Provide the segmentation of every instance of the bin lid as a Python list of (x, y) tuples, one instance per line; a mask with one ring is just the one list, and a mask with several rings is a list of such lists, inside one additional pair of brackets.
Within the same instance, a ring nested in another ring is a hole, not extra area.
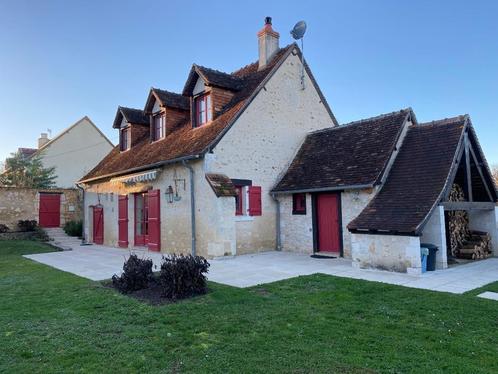
[(420, 246), (422, 248), (426, 248), (431, 249), (437, 251), (438, 251), (438, 247), (436, 245), (429, 243), (421, 243)]

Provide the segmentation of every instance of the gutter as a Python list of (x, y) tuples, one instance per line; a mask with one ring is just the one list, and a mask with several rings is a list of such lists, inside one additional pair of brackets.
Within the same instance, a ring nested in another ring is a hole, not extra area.
[(271, 194), (274, 195), (278, 194), (301, 193), (326, 192), (327, 191), (337, 191), (348, 190), (361, 189), (372, 188), (376, 185), (372, 183), (373, 184), (354, 185), (334, 187), (313, 188), (307, 189), (290, 190), (276, 191), (272, 191)]
[(187, 161), (183, 159), (182, 165), (189, 170), (190, 184), (190, 189), (191, 199), (190, 203), (191, 207), (191, 252), (192, 256), (196, 256), (196, 230), (195, 207), (195, 197), (194, 186), (195, 188), (194, 181), (194, 171), (191, 165), (187, 163)]
[(272, 200), (273, 199), (276, 203), (276, 245), (275, 249), (276, 251), (280, 251), (282, 250), (281, 239), (281, 221), (280, 202), (275, 193), (271, 193)]
[(147, 165), (133, 168), (120, 171), (99, 176), (78, 181), (77, 183), (86, 183), (98, 180), (116, 176), (128, 174), (130, 173), (142, 171), (162, 166), (179, 162), (183, 162), (189, 160), (198, 159), (202, 157), (202, 154), (195, 154), (197, 155), (188, 156), (172, 159), (173, 160), (162, 161)]

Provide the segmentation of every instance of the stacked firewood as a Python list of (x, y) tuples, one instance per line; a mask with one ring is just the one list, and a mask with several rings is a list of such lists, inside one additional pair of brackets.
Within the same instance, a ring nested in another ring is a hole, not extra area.
[[(448, 214), (448, 224), (450, 240), (451, 250), (451, 254), (456, 257), (456, 251), (463, 246), (469, 236), (469, 219), (467, 211), (450, 211)], [(462, 188), (458, 184), (454, 184), (450, 192), (449, 197), (449, 201), (456, 202), (465, 200), (465, 196)]]
[(477, 260), (480, 259), (484, 259), (488, 257), (492, 254), (491, 243), (491, 239), (489, 234), (485, 232), (477, 231), (470, 231), (470, 235), (463, 245), (455, 250), (455, 255), (457, 258)]
[[(486, 232), (469, 230), (469, 216), (467, 211), (450, 211), (448, 214), (448, 222), (451, 250), (451, 254), (457, 258), (477, 260), (486, 258), (490, 256), (492, 252), (490, 235)], [(454, 184), (449, 195), (449, 200), (454, 202), (465, 201), (465, 196), (462, 188), (458, 185)]]

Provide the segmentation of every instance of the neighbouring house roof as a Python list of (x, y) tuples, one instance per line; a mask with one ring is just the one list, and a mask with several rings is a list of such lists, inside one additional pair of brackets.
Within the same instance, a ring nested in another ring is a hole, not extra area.
[(215, 193), (217, 197), (225, 197), (229, 196), (231, 197), (237, 195), (234, 184), (230, 178), (224, 174), (206, 173), (205, 176), (209, 184)]
[[(181, 124), (173, 129), (168, 129), (166, 136), (163, 140), (151, 143), (148, 135), (138, 139), (136, 144), (130, 152), (120, 152), (119, 147), (115, 147), (96, 167), (80, 180), (80, 182), (88, 182), (103, 178), (120, 175), (155, 167), (165, 164), (191, 158), (198, 158), (214, 147), (251, 102), (281, 64), (294, 50), (300, 56), (299, 47), (294, 43), (279, 50), (268, 65), (264, 69), (258, 70), (258, 62), (250, 64), (231, 74), (236, 80), (240, 80), (241, 84), (239, 91), (235, 92), (232, 99), (214, 119), (209, 125), (193, 128), (190, 121), (190, 116)], [(327, 103), (306, 64), (306, 70), (334, 123), (337, 123)]]
[(119, 106), (114, 121), (113, 128), (120, 128), (123, 117), (126, 122), (133, 124), (144, 125), (149, 126), (149, 118), (144, 114), (143, 110)]
[(37, 150), (37, 154), (38, 153), (47, 148), (51, 146), (52, 144), (56, 142), (75, 127), (77, 126), (82, 122), (86, 120), (87, 121), (91, 124), (104, 139), (107, 142), (113, 147), (114, 147), (114, 145), (105, 135), (93, 122), (88, 116), (84, 116), (84, 117), (77, 121), (72, 125), (67, 128), (61, 132), (56, 136)]
[(244, 80), (232, 74), (227, 73), (205, 67), (193, 64), (183, 90), (183, 95), (191, 95), (199, 76), (204, 80), (204, 83), (211, 86), (215, 86), (235, 91), (242, 89), (244, 85)]
[(189, 98), (180, 94), (156, 88), (151, 88), (148, 96), (144, 110), (145, 113), (151, 113), (154, 105), (154, 100), (158, 100), (161, 106), (164, 106), (177, 109), (184, 110), (190, 110), (190, 102)]
[(305, 140), (286, 173), (273, 190), (275, 192), (307, 191), (372, 186), (380, 182), (383, 174), (401, 133), (403, 126), (407, 120), (416, 121), (412, 111), (410, 108), (362, 120), (339, 126), (313, 132), (307, 135)]
[(462, 141), (465, 128), (470, 125), (468, 115), (423, 124), (410, 126), (402, 146), (385, 183), (379, 192), (359, 215), (359, 216), (349, 223), (348, 230), (355, 232), (364, 231), (368, 232), (389, 233), (409, 235), (419, 235), (425, 223), (433, 209), (439, 202), (445, 189), (450, 182), (450, 173), (453, 167), (458, 167), (456, 157), (458, 149)]
[(32, 156), (33, 154), (37, 152), (37, 149), (33, 148), (18, 148), (18, 153), (24, 158), (28, 158)]

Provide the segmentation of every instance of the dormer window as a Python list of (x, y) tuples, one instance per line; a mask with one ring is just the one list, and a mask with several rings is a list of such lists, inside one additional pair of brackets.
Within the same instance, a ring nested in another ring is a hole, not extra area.
[(130, 139), (130, 135), (131, 133), (129, 125), (128, 127), (127, 127), (120, 129), (120, 151), (125, 151), (129, 149), (130, 147), (131, 142)]
[(153, 115), (153, 139), (154, 141), (159, 140), (164, 138), (166, 134), (166, 119), (164, 114), (163, 113), (160, 113)]
[(194, 99), (195, 121), (195, 127), (199, 127), (206, 124), (212, 120), (212, 109), (211, 98), (210, 94), (204, 94), (199, 96)]

